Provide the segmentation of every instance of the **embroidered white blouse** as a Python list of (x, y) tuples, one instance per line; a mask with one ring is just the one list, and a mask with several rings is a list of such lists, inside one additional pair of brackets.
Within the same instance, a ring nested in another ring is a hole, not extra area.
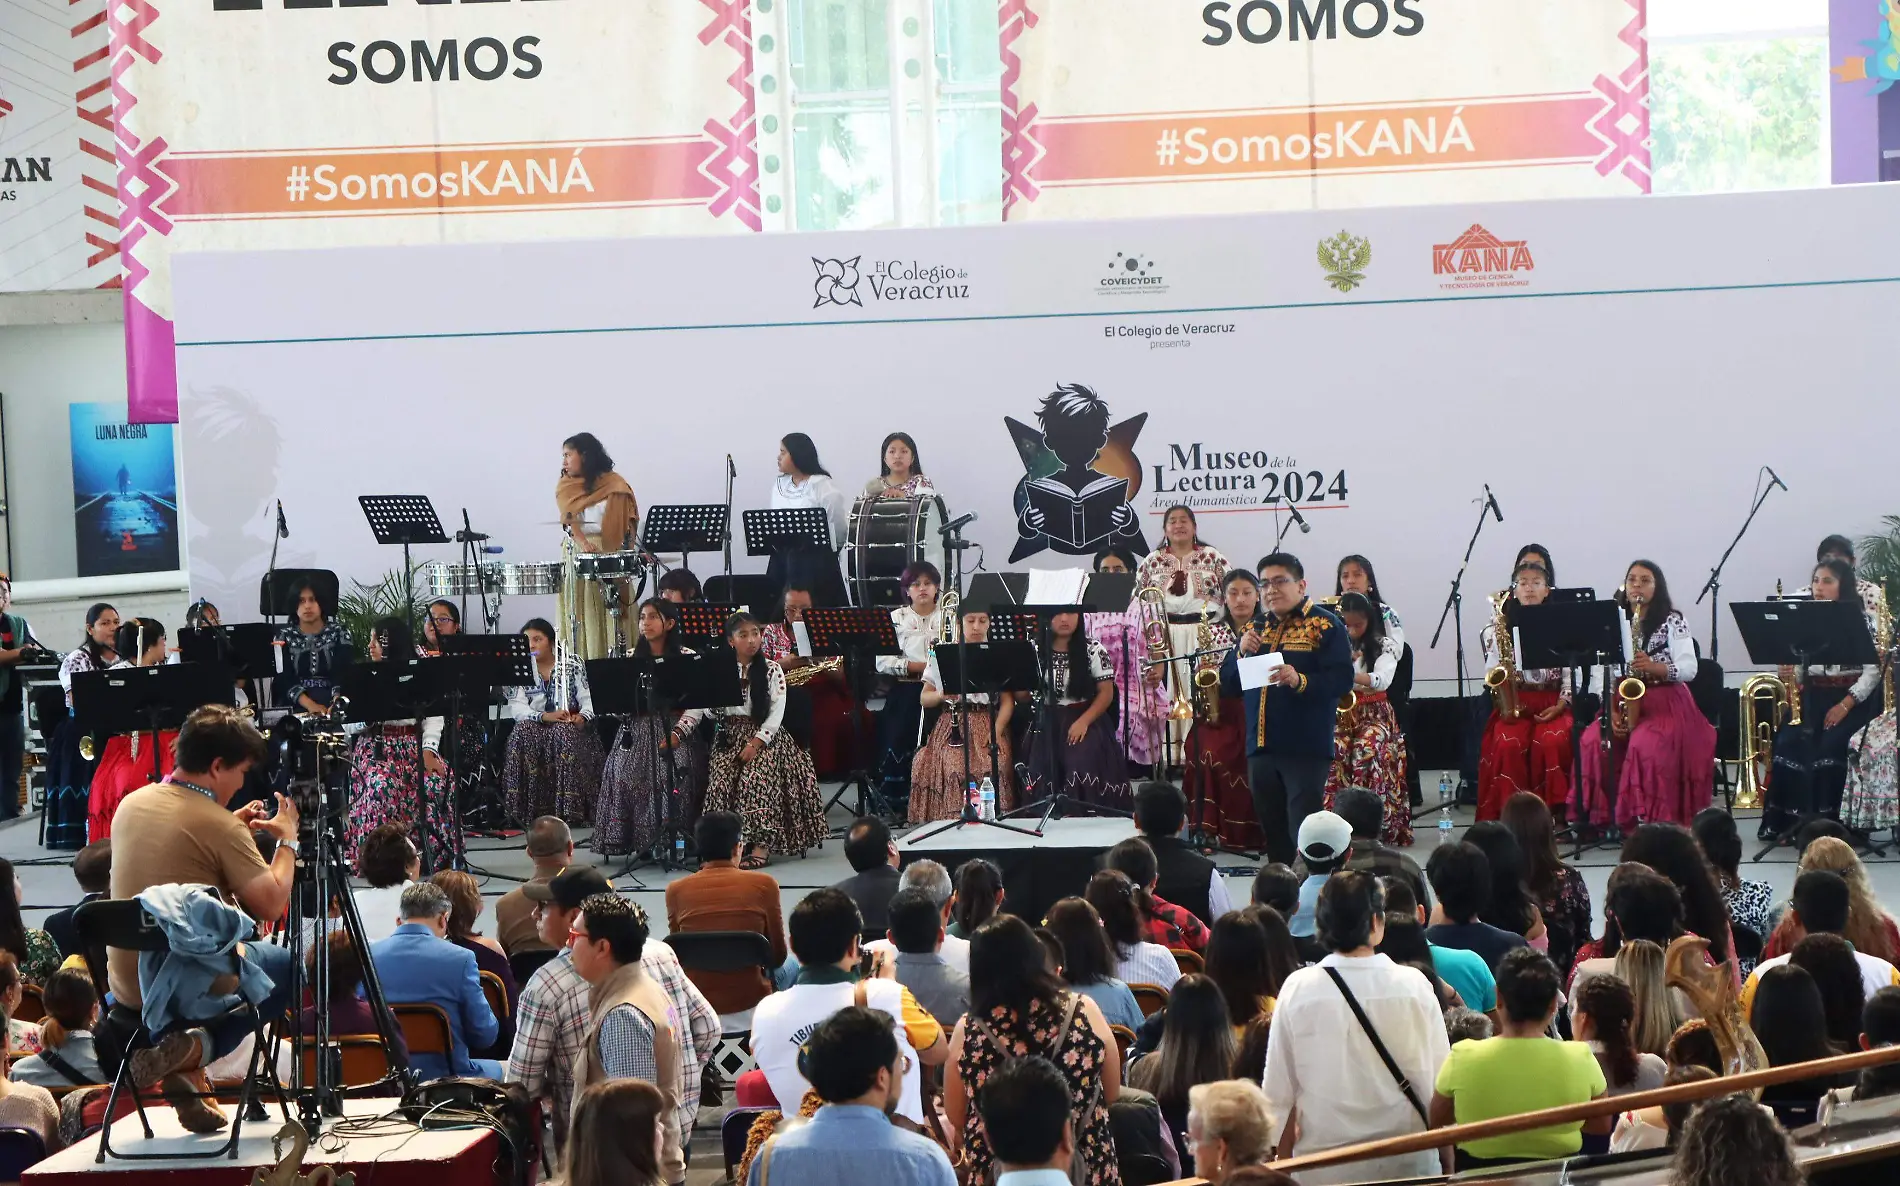
[[(570, 657), (568, 664), (571, 683), (567, 705), (556, 704), (558, 669), (551, 670), (547, 678), (531, 685), (512, 687), (506, 692), (509, 715), (518, 722), (535, 721), (544, 713), (556, 711), (579, 711), (584, 718), (591, 719), (594, 715), (590, 690), (583, 662)], [(538, 666), (533, 669), (539, 675)]]
[[(785, 673), (782, 667), (761, 657), (757, 660), (763, 664), (767, 678), (769, 705), (765, 718), (758, 723), (757, 736), (766, 745), (772, 744), (781, 733), (787, 689)], [(708, 716), (751, 717), (751, 684), (746, 666), (740, 663), (738, 667), (742, 701), (738, 705), (714, 709), (690, 709), (683, 713), (674, 730), (679, 733), (687, 732)]]
[[(1065, 650), (1055, 650), (1052, 657), (1054, 686), (1057, 691), (1056, 703), (1064, 705), (1081, 704), (1093, 699), (1097, 689), (1091, 687), (1086, 696), (1071, 695), (1069, 680), (1070, 653)], [(1089, 638), (1088, 643), (1088, 660), (1091, 673), (1095, 682), (1112, 681), (1114, 677), (1113, 668), (1106, 650), (1099, 641)]]
[(774, 484), (770, 502), (770, 509), (792, 509), (815, 507), (825, 510), (829, 526), (830, 546), (835, 551), (845, 543), (847, 506), (846, 497), (828, 475), (811, 475), (801, 482), (781, 473)]
[(1370, 674), (1372, 678), (1371, 689), (1376, 692), (1384, 692), (1391, 686), (1401, 654), (1401, 646), (1388, 636), (1381, 639), (1381, 650), (1369, 667), (1363, 650), (1355, 650), (1354, 665), (1355, 674)]
[(906, 666), (908, 662), (929, 663), (931, 645), (940, 639), (942, 633), (943, 613), (941, 606), (928, 615), (920, 615), (910, 606), (906, 605), (890, 612), (891, 620), (899, 643), (903, 650), (903, 655), (881, 655), (876, 657), (875, 668), (879, 673), (901, 677), (907, 675)]

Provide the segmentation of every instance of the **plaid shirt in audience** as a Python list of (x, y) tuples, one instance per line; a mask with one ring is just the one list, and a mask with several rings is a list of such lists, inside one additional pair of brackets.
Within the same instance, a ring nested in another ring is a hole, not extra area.
[[(548, 1098), (557, 1147), (565, 1147), (566, 1126), (571, 1106), (575, 1057), (580, 1053), (589, 1021), (589, 985), (572, 967), (570, 954), (565, 950), (535, 973), (521, 992), (517, 1006), (515, 1039), (506, 1067), (506, 1081), (523, 1083), (531, 1096)], [(700, 1075), (717, 1047), (721, 1033), (718, 1015), (685, 975), (673, 950), (658, 939), (647, 941), (641, 964), (687, 1020), (691, 1041), (681, 1043), (679, 1103), (675, 1118), (685, 1148), (698, 1115)]]
[(1205, 925), (1190, 911), (1151, 894), (1154, 917), (1147, 922), (1146, 940), (1175, 950), (1183, 948), (1199, 953), (1204, 952), (1209, 939), (1209, 933)]

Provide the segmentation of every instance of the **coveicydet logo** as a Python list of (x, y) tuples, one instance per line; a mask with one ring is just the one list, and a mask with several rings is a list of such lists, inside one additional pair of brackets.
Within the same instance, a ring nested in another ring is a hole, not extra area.
[(1479, 224), (1474, 224), (1451, 243), (1434, 245), (1432, 249), (1433, 275), (1441, 278), (1440, 288), (1450, 290), (1513, 287), (1527, 287), (1531, 281), (1521, 274), (1534, 271), (1535, 263), (1527, 240), (1501, 240)]
[(1168, 285), (1153, 258), (1141, 253), (1126, 253), (1117, 252), (1096, 283), (1096, 295), (1111, 296), (1155, 294), (1168, 292)]

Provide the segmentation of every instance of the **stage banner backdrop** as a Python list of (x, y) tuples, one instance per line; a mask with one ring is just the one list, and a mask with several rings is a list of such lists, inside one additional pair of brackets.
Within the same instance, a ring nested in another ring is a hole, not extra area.
[[(1632, 558), (1654, 558), (1706, 645), (1710, 606), (1693, 607), (1699, 585), (1746, 516), (1767, 464), (1790, 488), (1773, 491), (1726, 570), (1725, 600), (1804, 585), (1820, 537), (1870, 532), (1900, 505), (1900, 471), (1891, 463), (1892, 311), (1900, 292), (1900, 186), (1873, 186), (1642, 201), (1575, 200), (923, 230), (187, 255), (177, 260), (188, 565), (193, 590), (236, 614), (255, 604), (280, 496), (292, 531), (277, 559), (371, 582), (400, 564), (398, 549), (377, 545), (356, 504), (359, 494), (426, 494), (444, 521), (491, 535), (505, 564), (559, 559), (554, 490), (562, 439), (585, 430), (601, 438), (643, 506), (722, 503), (734, 461), (734, 570), (762, 571), (765, 558), (746, 555), (742, 512), (769, 506), (782, 436), (807, 432), (840, 489), (855, 495), (875, 476), (885, 434), (908, 431), (952, 515), (976, 511), (965, 559), (990, 571), (1084, 567), (1107, 542), (1147, 550), (1169, 505), (1194, 507), (1202, 537), (1248, 570), (1280, 540), (1305, 561), (1312, 591), (1329, 595), (1340, 556), (1368, 555), (1428, 678), (1452, 675), (1456, 632), (1428, 645), (1473, 530), (1483, 523), (1463, 589), (1468, 653), (1521, 544), (1551, 548), (1560, 584), (1614, 591)], [(553, 599), (508, 598), (501, 619), (512, 630)], [(896, 577), (902, 549), (846, 550)], [(1722, 659), (1746, 665), (1724, 608)], [(417, 561), (455, 563), (457, 548), (419, 548)], [(867, 538), (903, 540), (906, 528), (882, 521)], [(716, 552), (692, 559), (702, 577), (720, 570)], [(1483, 510), (1487, 482), (1503, 522)]]
[(0, 0), (0, 293), (111, 287), (119, 282), (118, 225), (105, 0)]
[(565, 0), (561, 3), (331, 0), (114, 0), (112, 80), (121, 91), (118, 119), (130, 397), (133, 420), (176, 420), (171, 255), (177, 251), (587, 237), (759, 230), (751, 34), (746, 0)]
[(178, 500), (172, 425), (129, 423), (122, 402), (75, 403), (69, 407), (78, 577), (178, 570), (179, 566)]
[(1647, 193), (1651, 184), (1644, 0), (1001, 0), (1007, 220), (1344, 207), (1387, 204)]

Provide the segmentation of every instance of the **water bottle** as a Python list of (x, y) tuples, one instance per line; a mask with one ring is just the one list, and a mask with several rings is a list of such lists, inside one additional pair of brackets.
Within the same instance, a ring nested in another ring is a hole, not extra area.
[(1438, 837), (1437, 843), (1441, 846), (1452, 842), (1454, 824), (1449, 810), (1453, 792), (1449, 772), (1441, 772), (1439, 787), (1439, 795), (1440, 805), (1436, 824)]
[(987, 820), (996, 820), (996, 796), (995, 787), (992, 779), (987, 776), (982, 779), (980, 791), (980, 818)]
[(674, 844), (674, 859), (676, 864), (684, 866), (686, 859), (686, 841), (683, 833), (676, 836)]

